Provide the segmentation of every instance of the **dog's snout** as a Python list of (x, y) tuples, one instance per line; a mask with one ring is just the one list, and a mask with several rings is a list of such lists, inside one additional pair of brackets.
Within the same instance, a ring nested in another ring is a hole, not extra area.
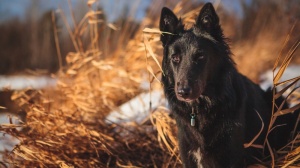
[(183, 97), (189, 96), (191, 92), (191, 88), (189, 87), (185, 87), (187, 88), (182, 88), (178, 89), (178, 94)]
[(177, 85), (177, 94), (182, 97), (185, 98), (190, 96), (191, 95), (191, 91), (192, 91), (191, 87), (189, 86), (187, 81), (183, 81), (185, 82), (178, 82)]

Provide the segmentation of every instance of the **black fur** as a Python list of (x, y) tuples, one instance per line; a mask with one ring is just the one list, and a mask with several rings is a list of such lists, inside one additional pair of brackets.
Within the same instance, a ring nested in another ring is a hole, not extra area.
[[(240, 168), (253, 162), (252, 155), (256, 157), (260, 157), (260, 151), (252, 147), (244, 148), (244, 144), (249, 143), (260, 130), (262, 124), (259, 115), (264, 119), (264, 129), (262, 134), (253, 144), (264, 144), (265, 137), (271, 116), (272, 96), (260, 89), (260, 87), (252, 82), (244, 76), (238, 73), (231, 57), (231, 53), (222, 32), (218, 17), (211, 3), (207, 3), (201, 10), (194, 26), (190, 30), (185, 30), (182, 23), (170, 9), (163, 7), (160, 22), (160, 30), (165, 33), (161, 34), (161, 39), (164, 49), (164, 53), (162, 67), (164, 73), (162, 79), (165, 94), (177, 123), (178, 129), (178, 136), (181, 158), (185, 167), (190, 168), (201, 166), (197, 164), (198, 160), (204, 168), (211, 167), (233, 167)], [(292, 126), (283, 126), (274, 130), (268, 139), (271, 145), (277, 148), (286, 144)], [(190, 123), (192, 111), (194, 110), (196, 125), (192, 127)], [(286, 123), (289, 118), (283, 118), (278, 124)], [(193, 155), (200, 151), (201, 159)], [(280, 138), (276, 137), (280, 133)]]

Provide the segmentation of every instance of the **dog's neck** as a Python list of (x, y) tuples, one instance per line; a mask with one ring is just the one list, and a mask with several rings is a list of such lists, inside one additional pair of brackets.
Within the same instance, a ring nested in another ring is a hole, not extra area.
[[(169, 101), (171, 108), (174, 113), (174, 115), (181, 119), (185, 120), (185, 122), (189, 124), (187, 125), (191, 126), (191, 114), (195, 116), (195, 123), (196, 121), (195, 127), (201, 130), (210, 125), (209, 122), (215, 122), (208, 118), (216, 118), (210, 116), (216, 116), (220, 119), (224, 117), (230, 117), (229, 109), (232, 109), (232, 106), (236, 106), (236, 104), (232, 104), (236, 98), (236, 93), (229, 92), (235, 89), (220, 90), (219, 88), (230, 88), (234, 87), (235, 80), (232, 76), (237, 73), (236, 68), (232, 67), (231, 71), (223, 75), (226, 82), (222, 83), (214, 84), (210, 85), (211, 88), (207, 89), (198, 99), (191, 103), (183, 102), (178, 100), (175, 95), (172, 94), (166, 95), (167, 99), (173, 101)], [(164, 85), (165, 89), (172, 88), (172, 84), (171, 86), (165, 86)], [(221, 85), (229, 85), (226, 87), (218, 87)]]

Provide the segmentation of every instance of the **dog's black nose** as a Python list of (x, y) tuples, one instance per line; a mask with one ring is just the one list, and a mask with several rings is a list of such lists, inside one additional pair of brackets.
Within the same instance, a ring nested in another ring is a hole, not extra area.
[(176, 83), (178, 84), (176, 85), (177, 89), (176, 92), (177, 90), (177, 96), (181, 97), (181, 98), (185, 99), (190, 97), (192, 93), (192, 89), (189, 84), (189, 81), (187, 80), (182, 80)]
[(188, 97), (191, 93), (191, 88), (189, 87), (185, 87), (181, 88), (178, 88), (177, 92), (179, 96), (184, 97), (182, 98)]

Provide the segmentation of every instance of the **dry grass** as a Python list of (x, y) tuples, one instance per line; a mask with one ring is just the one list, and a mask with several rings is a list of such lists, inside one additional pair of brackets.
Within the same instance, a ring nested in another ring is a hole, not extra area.
[[(273, 103), (273, 106), (272, 116), (269, 127), (269, 131), (276, 127), (274, 124), (275, 121), (279, 116), (288, 114), (300, 109), (300, 103), (299, 88), (294, 85), (300, 80), (300, 76), (284, 81), (280, 82), (280, 78), (281, 78), (285, 70), (288, 66), (295, 55), (294, 55), (300, 44), (300, 40), (298, 40), (290, 49), (287, 54), (283, 56), (282, 53), (278, 56), (273, 68), (273, 84), (275, 89), (273, 89), (273, 102), (274, 102), (288, 89), (292, 89), (287, 97), (284, 101), (293, 101), (297, 102), (294, 106), (284, 109), (282, 107), (285, 102), (278, 106)], [(271, 152), (271, 159), (272, 157), (271, 163), (272, 167), (288, 167), (295, 166), (300, 167), (300, 152), (299, 148), (300, 142), (300, 136), (298, 133), (294, 132), (293, 140), (283, 148), (275, 153)], [(284, 84), (288, 84), (287, 86), (280, 90), (279, 91), (277, 87)], [(299, 127), (296, 123), (294, 131)], [(275, 155), (279, 155), (278, 160), (275, 159)], [(300, 114), (298, 117), (297, 123), (300, 121)], [(275, 70), (277, 66), (280, 69), (276, 72)], [(287, 41), (289, 40), (290, 36), (288, 36), (286, 40)], [(270, 151), (272, 151), (271, 147), (268, 146)]]
[[(114, 26), (108, 24), (99, 16), (101, 12), (90, 9), (74, 31), (69, 30), (76, 52), (70, 53), (66, 56), (67, 66), (60, 71), (54, 76), (60, 80), (56, 89), (51, 90), (23, 91), (15, 93), (11, 98), (27, 111), (26, 122), (19, 124), (0, 125), (0, 131), (13, 136), (21, 141), (12, 151), (6, 151), (3, 157), (2, 165), (6, 164), (10, 167), (178, 167), (182, 165), (178, 155), (178, 148), (176, 138), (176, 128), (174, 120), (168, 114), (168, 110), (160, 107), (152, 110), (148, 120), (140, 124), (133, 122), (124, 124), (118, 123), (110, 123), (104, 119), (109, 113), (120, 105), (144, 90), (139, 86), (145, 81), (151, 81), (150, 89), (160, 87), (160, 83), (155, 78), (159, 79), (161, 55), (161, 45), (159, 41), (159, 34), (147, 31), (143, 32), (145, 24), (152, 28), (157, 27), (159, 14), (155, 11), (162, 5), (161, 1), (155, 1), (150, 10), (149, 15), (137, 29), (133, 37), (129, 37), (126, 33), (132, 31), (131, 27), (126, 24), (116, 33), (119, 37), (108, 43), (109, 37), (106, 33), (112, 34)], [(283, 149), (282, 156), (274, 165), (299, 166), (300, 152), (298, 142), (300, 138), (296, 138), (289, 147), (293, 146), (292, 150)], [(192, 19), (199, 11), (199, 7), (181, 16), (186, 22)], [(187, 6), (187, 1), (175, 6), (175, 11), (182, 12), (182, 5)], [(83, 41), (87, 36), (90, 42), (88, 46), (83, 47)], [(294, 55), (293, 51), (288, 55)], [(284, 69), (286, 64), (282, 64)], [(105, 50), (108, 46), (109, 50)]]
[[(122, 36), (123, 42), (118, 39), (113, 42), (118, 42), (116, 50), (107, 52), (108, 56), (102, 52), (102, 46), (98, 41), (104, 37), (99, 37), (99, 31), (109, 32), (113, 26), (106, 23), (99, 16), (100, 12), (90, 10), (75, 30), (69, 32), (77, 52), (70, 53), (66, 56), (67, 68), (58, 72), (56, 76), (59, 80), (57, 88), (53, 90), (23, 91), (15, 93), (12, 97), (21, 107), (26, 109), (27, 114), (25, 123), (17, 125), (13, 124), (1, 125), (0, 130), (17, 138), (21, 142), (11, 152), (7, 152), (3, 159), (3, 163), (8, 163), (13, 167), (136, 167), (166, 167), (179, 164), (178, 159), (172, 154), (165, 152), (167, 148), (158, 140), (153, 125), (149, 122), (139, 125), (127, 122), (126, 126), (115, 123), (106, 124), (105, 118), (109, 112), (139, 93), (143, 91), (140, 87), (141, 83), (148, 80), (147, 66), (156, 74), (157, 69), (152, 59), (147, 60), (143, 38), (143, 34), (139, 33), (130, 41), (127, 35)], [(85, 48), (81, 45), (86, 36), (90, 37), (91, 44)], [(126, 33), (130, 30), (130, 26), (124, 28), (121, 32)], [(153, 122), (158, 122), (153, 116)], [(146, 44), (151, 45), (151, 40)], [(21, 127), (21, 130), (14, 128)]]

